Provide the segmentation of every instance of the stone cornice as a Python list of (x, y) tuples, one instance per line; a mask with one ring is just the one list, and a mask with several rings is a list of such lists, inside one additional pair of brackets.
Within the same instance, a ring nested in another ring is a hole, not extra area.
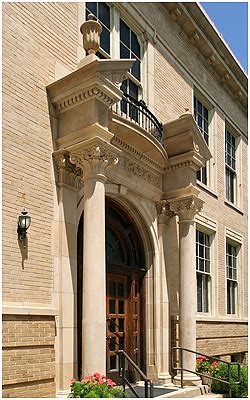
[(189, 167), (195, 170), (196, 171), (200, 170), (200, 169), (203, 165), (203, 164), (200, 158), (195, 155), (195, 159), (194, 160), (194, 155), (192, 159), (190, 159), (186, 158), (185, 160), (182, 156), (170, 157), (168, 160), (168, 164), (165, 169), (166, 173), (172, 172), (173, 171), (177, 169)]
[[(189, 41), (193, 44), (202, 55), (204, 60), (204, 64), (214, 68), (217, 77), (221, 84), (225, 84), (244, 109), (247, 110), (247, 78), (237, 62), (222, 40), (218, 35), (214, 28), (200, 8), (196, 3), (174, 3), (169, 2), (164, 4), (169, 13), (170, 18), (176, 23), (178, 24), (188, 37)], [(211, 39), (207, 36), (207, 28), (215, 35), (217, 35), (217, 40), (221, 43), (220, 48), (214, 46)], [(202, 19), (202, 25), (198, 21)], [(207, 26), (206, 32), (203, 28)]]
[[(96, 98), (101, 101), (109, 107), (110, 106), (114, 103), (114, 99), (104, 92), (103, 88), (98, 86), (97, 86), (86, 89), (85, 89), (78, 91), (75, 93), (65, 97), (61, 100), (54, 100), (54, 105), (55, 103), (57, 113), (59, 114), (69, 110), (77, 105), (84, 103), (92, 99), (92, 98)], [(117, 102), (119, 99), (118, 97)]]
[(119, 88), (134, 60), (101, 60), (93, 54), (84, 58), (79, 65), (77, 70), (54, 82), (47, 86), (47, 90), (49, 94), (51, 102), (56, 109), (58, 115), (72, 108), (95, 98), (102, 102), (108, 107), (116, 102), (120, 101), (122, 97), (122, 93)]

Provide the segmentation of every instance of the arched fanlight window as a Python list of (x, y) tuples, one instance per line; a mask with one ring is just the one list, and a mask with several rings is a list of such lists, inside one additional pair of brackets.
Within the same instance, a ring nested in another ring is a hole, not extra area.
[(108, 198), (107, 198), (106, 205), (106, 257), (107, 263), (122, 264), (132, 267), (145, 268), (145, 260), (142, 245), (142, 241), (135, 225), (128, 214), (117, 204)]

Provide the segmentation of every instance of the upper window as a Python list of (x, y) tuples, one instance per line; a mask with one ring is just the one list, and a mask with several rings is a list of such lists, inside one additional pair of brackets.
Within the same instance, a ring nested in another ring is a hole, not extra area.
[[(208, 146), (209, 146), (209, 111), (207, 107), (195, 96), (194, 97), (194, 117), (200, 130), (202, 135)], [(197, 173), (197, 178), (198, 180), (206, 185), (208, 185), (208, 163), (206, 163), (206, 165), (200, 169)]]
[(102, 31), (100, 39), (100, 49), (97, 53), (98, 58), (110, 58), (111, 52), (110, 53), (111, 31), (111, 25), (110, 20), (111, 22), (110, 13), (110, 8), (106, 3), (100, 2), (86, 2), (86, 20), (90, 13), (94, 15), (101, 24), (102, 26)]
[(237, 286), (237, 248), (228, 242), (226, 245), (226, 265), (227, 287), (227, 314), (236, 314), (236, 308)]
[[(86, 20), (90, 12), (94, 14), (96, 18), (102, 25), (102, 32), (100, 38), (100, 49), (96, 54), (100, 59), (107, 58), (136, 59), (128, 74), (128, 79), (122, 82), (121, 90), (132, 97), (137, 100), (141, 97), (141, 59), (142, 61), (141, 52), (141, 46), (137, 35), (125, 21), (121, 17), (115, 7), (111, 7), (105, 3), (101, 2), (86, 2)], [(125, 103), (121, 105), (122, 111), (128, 113), (129, 110), (125, 109)]]
[(226, 197), (230, 202), (235, 203), (236, 201), (236, 139), (227, 129), (225, 132), (225, 167), (226, 189)]
[(135, 77), (139, 82), (141, 79), (141, 50), (139, 42), (137, 36), (125, 22), (120, 18), (120, 58), (123, 59), (134, 59), (136, 60), (133, 65), (130, 71), (133, 77)]
[(211, 277), (210, 272), (211, 272), (210, 263), (210, 253), (211, 239), (209, 235), (199, 230), (196, 230), (196, 265), (197, 287), (197, 312), (209, 313), (209, 289)]

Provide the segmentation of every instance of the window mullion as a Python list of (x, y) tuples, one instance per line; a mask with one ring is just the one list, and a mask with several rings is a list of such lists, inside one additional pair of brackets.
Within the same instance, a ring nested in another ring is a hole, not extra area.
[(120, 43), (120, 15), (116, 8), (112, 6), (111, 9), (111, 28), (112, 26), (111, 33), (111, 54), (112, 58), (117, 59), (121, 58), (120, 57), (120, 46), (116, 45)]

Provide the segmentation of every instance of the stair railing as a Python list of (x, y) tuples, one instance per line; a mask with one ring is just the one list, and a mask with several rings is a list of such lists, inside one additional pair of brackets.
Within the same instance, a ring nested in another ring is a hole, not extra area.
[(125, 389), (126, 385), (130, 388), (134, 395), (138, 398), (140, 397), (125, 375), (126, 370), (125, 369), (125, 361), (127, 361), (131, 367), (135, 368), (134, 369), (140, 376), (144, 381), (144, 398), (153, 398), (153, 384), (151, 380), (147, 378), (147, 377), (134, 362), (128, 355), (124, 350), (119, 350), (118, 354), (119, 356), (119, 377), (122, 378), (124, 391), (125, 394)]
[[(180, 371), (181, 373), (181, 387), (183, 388), (184, 384), (183, 373), (184, 371), (192, 373), (194, 373), (197, 375), (206, 377), (212, 380), (227, 384), (229, 387), (229, 396), (231, 399), (232, 395), (232, 392), (230, 383), (231, 381), (231, 366), (233, 365), (237, 365), (238, 379), (238, 381), (234, 383), (238, 384), (241, 382), (241, 378), (240, 363), (232, 362), (228, 362), (212, 356), (210, 356), (190, 350), (185, 348), (179, 347), (173, 347), (171, 350), (171, 368), (173, 372), (176, 371)], [(187, 369), (183, 367), (183, 352), (191, 353), (196, 355), (205, 357), (209, 360), (217, 361), (224, 364), (228, 365), (228, 380), (222, 379), (203, 373), (192, 370)], [(179, 362), (180, 360), (180, 365), (181, 366), (177, 367), (173, 365), (177, 363), (173, 360), (174, 351), (178, 351), (176, 350), (180, 351), (180, 355)]]
[[(139, 398), (140, 397), (134, 388), (129, 381), (126, 376), (126, 372), (125, 363), (127, 361), (131, 367), (135, 368), (134, 369), (140, 376), (144, 381), (144, 391), (145, 395), (144, 398), (149, 398), (153, 397), (153, 384), (151, 380), (147, 378), (147, 377), (134, 362), (123, 349), (121, 351), (119, 343), (116, 342), (115, 337), (111, 336), (111, 333), (109, 328), (109, 334), (107, 338), (116, 346), (118, 346), (119, 368), (119, 376), (122, 380), (123, 387), (124, 393), (125, 395), (125, 391), (126, 385), (128, 386), (137, 398)], [(119, 327), (111, 318), (107, 318), (107, 323), (113, 323), (114, 327)], [(115, 331), (113, 332), (112, 332), (116, 337), (120, 337), (118, 333)], [(125, 338), (125, 334), (124, 332), (124, 336)]]

